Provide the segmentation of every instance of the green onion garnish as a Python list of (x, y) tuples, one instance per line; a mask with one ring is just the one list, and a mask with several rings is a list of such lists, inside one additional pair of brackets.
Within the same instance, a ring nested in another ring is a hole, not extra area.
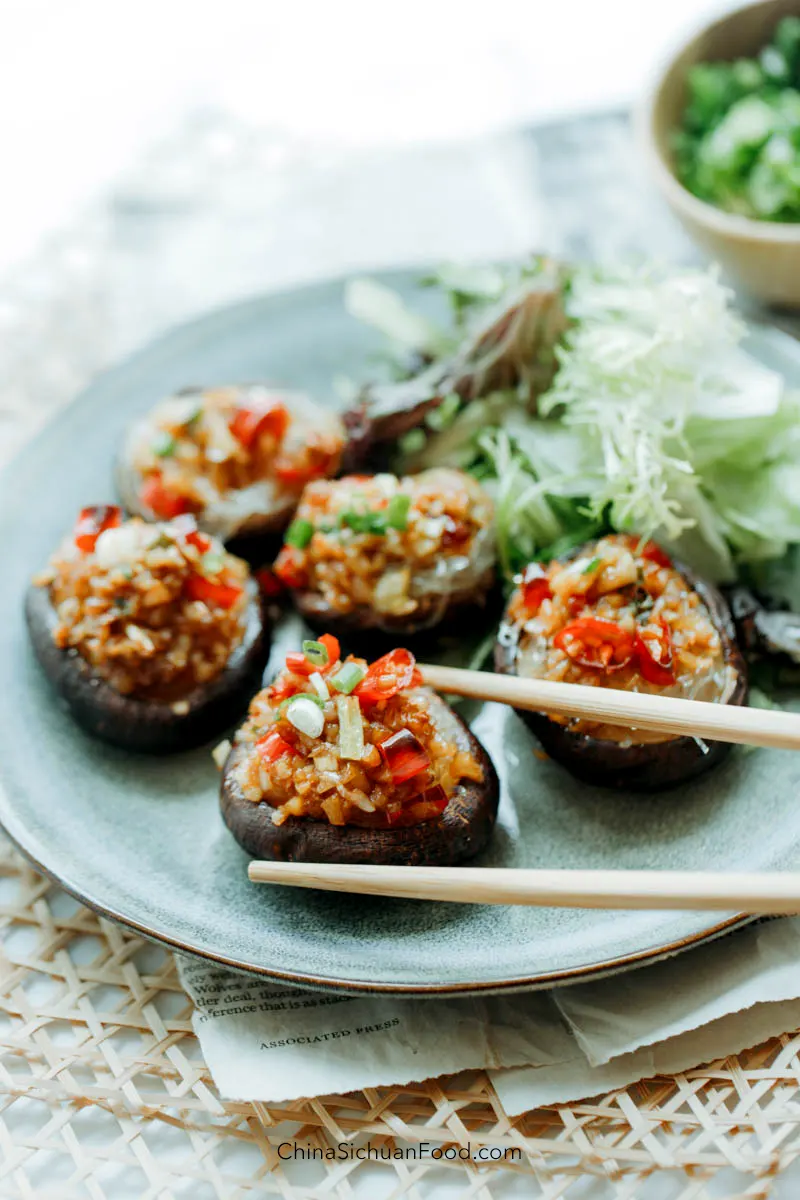
[(302, 643), (302, 651), (306, 659), (314, 665), (318, 667), (322, 667), (327, 665), (329, 661), (329, 653), (325, 645), (318, 641), (310, 640), (304, 640)]
[(348, 695), (354, 690), (367, 674), (366, 668), (354, 662), (345, 662), (334, 675), (329, 678), (328, 682), (338, 692)]
[(285, 544), (301, 550), (307, 546), (313, 536), (314, 528), (311, 522), (301, 518), (296, 518), (289, 526), (284, 539)]
[(353, 510), (348, 510), (340, 515), (340, 525), (348, 527), (357, 533), (380, 535), (385, 535), (387, 528), (387, 517), (385, 512), (371, 511), (358, 512)]
[(408, 526), (408, 515), (411, 504), (411, 498), (408, 494), (399, 493), (391, 498), (387, 507), (385, 516), (387, 527), (404, 532)]
[(203, 554), (199, 562), (199, 566), (203, 575), (208, 576), (216, 575), (220, 573), (224, 566), (224, 556), (218, 552), (211, 550)]
[(284, 714), (286, 720), (301, 732), (310, 737), (317, 738), (322, 734), (324, 727), (324, 715), (316, 701), (318, 697), (305, 694), (300, 694), (293, 697)]
[(301, 692), (303, 693), (296, 693), (291, 696), (284, 699), (279, 705), (277, 711), (279, 715), (283, 715), (290, 704), (301, 698), (308, 700), (316, 704), (323, 710), (325, 706), (325, 701), (315, 693)]
[(583, 569), (581, 573), (583, 575), (591, 574), (599, 567), (602, 561), (600, 557), (595, 557), (589, 561), (587, 565)]
[(152, 439), (151, 444), (152, 451), (159, 457), (168, 457), (174, 455), (177, 445), (176, 440), (173, 435), (164, 430), (159, 430)]

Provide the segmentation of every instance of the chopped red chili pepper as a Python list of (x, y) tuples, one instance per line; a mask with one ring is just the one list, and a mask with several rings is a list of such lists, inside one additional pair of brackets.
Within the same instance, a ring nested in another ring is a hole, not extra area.
[(340, 645), (338, 639), (329, 634), (324, 634), (318, 640), (326, 649), (328, 653), (328, 660), (326, 664), (321, 666), (314, 663), (306, 657), (302, 651), (293, 651), (286, 654), (286, 666), (288, 670), (297, 675), (308, 676), (316, 672), (323, 674), (327, 673), (338, 662), (340, 655)]
[(190, 513), (184, 513), (174, 518), (174, 527), (183, 537), (186, 542), (195, 547), (201, 554), (206, 552), (211, 548), (212, 539), (198, 530), (194, 516)]
[(198, 601), (223, 608), (231, 608), (241, 594), (243, 589), (220, 582), (215, 582), (201, 575), (195, 574), (189, 576), (184, 585), (184, 592), (192, 601)]
[(269, 599), (275, 598), (283, 593), (284, 589), (284, 585), (273, 569), (269, 567), (263, 567), (253, 574), (263, 596)]
[(291, 488), (303, 486), (307, 483), (325, 474), (325, 467), (295, 464), (289, 461), (275, 461), (274, 472), (277, 479), (286, 486)]
[(618, 671), (630, 662), (634, 653), (634, 637), (614, 622), (589, 616), (578, 619), (563, 627), (554, 637), (553, 644), (580, 665), (609, 672)]
[(284, 700), (298, 693), (299, 689), (296, 683), (289, 679), (281, 679), (280, 682), (273, 683), (269, 688), (269, 699), (272, 704), (278, 704)]
[(441, 814), (447, 807), (449, 800), (441, 784), (436, 784), (416, 796), (409, 802), (388, 807), (384, 811), (388, 827), (401, 827), (416, 824), (422, 821), (432, 819)]
[(414, 824), (424, 821), (435, 819), (447, 808), (448, 799), (441, 785), (435, 785), (417, 797), (405, 807), (406, 819), (406, 824)]
[(324, 445), (317, 445), (313, 441), (307, 443), (301, 455), (283, 455), (276, 458), (273, 469), (276, 478), (286, 486), (292, 488), (301, 487), (313, 480), (326, 476), (329, 472), (337, 452)]
[(668, 625), (662, 619), (657, 626), (651, 624), (644, 627), (636, 634), (635, 645), (638, 671), (647, 682), (663, 687), (669, 686), (675, 683), (675, 678), (671, 637)]
[(416, 803), (423, 803), (432, 805), (435, 810), (441, 813), (447, 806), (449, 799), (441, 784), (436, 784), (421, 794)]
[(627, 535), (627, 542), (630, 549), (644, 559), (651, 561), (662, 567), (671, 568), (673, 564), (666, 552), (656, 543), (652, 541), (643, 542), (637, 535)]
[(230, 430), (234, 437), (245, 447), (249, 449), (263, 433), (269, 433), (280, 442), (284, 437), (290, 421), (290, 415), (284, 404), (277, 400), (268, 398), (261, 403), (256, 403), (238, 408), (230, 423)]
[(285, 662), (286, 668), (295, 675), (310, 676), (317, 669), (305, 656), (301, 651), (293, 651), (286, 654)]
[(371, 664), (366, 675), (353, 692), (362, 705), (370, 705), (390, 698), (406, 688), (418, 686), (422, 683), (422, 676), (416, 669), (414, 656), (406, 649), (398, 648), (385, 655)]
[(294, 748), (275, 731), (271, 731), (256, 742), (256, 748), (267, 763), (272, 763), (288, 754), (294, 754)]
[(443, 549), (452, 549), (461, 545), (469, 539), (471, 533), (470, 526), (465, 522), (445, 514), (444, 521), (444, 527), (441, 533), (441, 545)]
[(320, 643), (327, 649), (329, 657), (326, 665), (324, 671), (330, 670), (338, 661), (341, 653), (339, 640), (335, 636), (328, 634), (322, 634), (319, 639)]
[(304, 565), (302, 553), (289, 546), (284, 546), (274, 563), (273, 570), (284, 586), (290, 589), (301, 589), (307, 586), (308, 580), (308, 575)]
[(187, 498), (172, 491), (165, 486), (160, 475), (151, 475), (145, 480), (140, 491), (140, 500), (144, 506), (152, 511), (156, 517), (167, 520), (192, 511), (192, 502)]
[(107, 505), (85, 507), (81, 510), (75, 527), (74, 538), (77, 548), (83, 552), (90, 553), (94, 551), (97, 539), (101, 533), (108, 529), (121, 526), (123, 519), (122, 509), (117, 506)]
[(653, 542), (649, 541), (641, 548), (640, 552), (642, 557), (654, 562), (660, 567), (671, 568), (673, 564), (671, 559), (663, 549)]
[(189, 533), (185, 536), (185, 540), (197, 549), (201, 553), (206, 553), (211, 547), (212, 543), (212, 539), (196, 530)]
[(400, 784), (428, 769), (430, 765), (430, 757), (422, 744), (410, 730), (404, 729), (397, 732), (381, 743), (378, 748), (391, 774), (393, 783)]
[(552, 598), (552, 593), (546, 573), (541, 564), (533, 563), (526, 568), (521, 581), (521, 590), (523, 607), (531, 618), (535, 616), (544, 600)]

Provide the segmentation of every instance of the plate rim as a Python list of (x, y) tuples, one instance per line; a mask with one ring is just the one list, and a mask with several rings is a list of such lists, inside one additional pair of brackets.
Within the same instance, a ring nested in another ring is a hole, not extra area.
[[(473, 980), (456, 983), (386, 982), (329, 976), (265, 966), (204, 948), (128, 915), (96, 897), (39, 858), (26, 836), (25, 825), (15, 827), (8, 789), (0, 785), (0, 807), (6, 809), (0, 827), (16, 848), (33, 867), (85, 906), (135, 934), (170, 949), (223, 967), (298, 987), (356, 995), (385, 994), (412, 997), (459, 997), (527, 991), (593, 980), (658, 961), (717, 938), (755, 921), (753, 915), (738, 913), (670, 942), (581, 966), (492, 980)], [(208, 326), (218, 330), (220, 322), (238, 321), (248, 310), (280, 305), (311, 293), (342, 292), (353, 271), (246, 296), (197, 313), (160, 331), (93, 375), (74, 397), (24, 441), (0, 473), (0, 482), (6, 484), (23, 465), (22, 460), (41, 439), (52, 437), (84, 399), (116, 377), (127, 375), (144, 358), (150, 359), (183, 338), (195, 339)], [(431, 264), (386, 264), (364, 268), (371, 276), (410, 280), (431, 269)], [(748, 327), (768, 332), (783, 344), (791, 343), (798, 353), (798, 340), (774, 322), (748, 318)]]
[(471, 981), (456, 984), (380, 982), (323, 976), (265, 967), (204, 949), (127, 916), (90, 896), (63, 876), (39, 860), (31, 849), (22, 843), (3, 821), (0, 827), (16, 848), (32, 866), (86, 907), (132, 932), (160, 945), (221, 967), (302, 988), (355, 995), (393, 995), (409, 997), (453, 998), (531, 991), (603, 978), (632, 968), (657, 962), (741, 928), (757, 920), (756, 916), (739, 913), (698, 932), (662, 945), (584, 966), (499, 980)]

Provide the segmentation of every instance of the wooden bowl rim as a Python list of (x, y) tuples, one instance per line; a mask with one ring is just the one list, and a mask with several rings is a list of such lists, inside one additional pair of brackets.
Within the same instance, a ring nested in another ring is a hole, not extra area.
[(664, 92), (678, 63), (701, 41), (713, 40), (746, 14), (759, 9), (784, 9), (786, 0), (755, 0), (717, 16), (712, 22), (696, 27), (693, 33), (671, 49), (667, 56), (662, 57), (652, 82), (635, 108), (633, 118), (636, 142), (644, 154), (662, 191), (670, 202), (689, 219), (719, 235), (735, 241), (748, 241), (777, 246), (800, 245), (800, 224), (763, 220), (730, 213), (696, 197), (677, 178), (666, 149), (656, 131), (656, 117)]

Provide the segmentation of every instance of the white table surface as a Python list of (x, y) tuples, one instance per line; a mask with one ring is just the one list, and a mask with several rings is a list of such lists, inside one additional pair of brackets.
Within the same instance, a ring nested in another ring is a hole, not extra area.
[(401, 4), (378, 0), (226, 0), (221, 4), (200, 0), (68, 0), (0, 0), (0, 139), (3, 186), (0, 270), (27, 256), (44, 235), (60, 227), (73, 211), (116, 177), (144, 146), (198, 107), (221, 108), (280, 134), (295, 134), (339, 151), (471, 137), (557, 115), (631, 100), (668, 44), (725, 4), (723, 0), (563, 0), (406, 0)]

